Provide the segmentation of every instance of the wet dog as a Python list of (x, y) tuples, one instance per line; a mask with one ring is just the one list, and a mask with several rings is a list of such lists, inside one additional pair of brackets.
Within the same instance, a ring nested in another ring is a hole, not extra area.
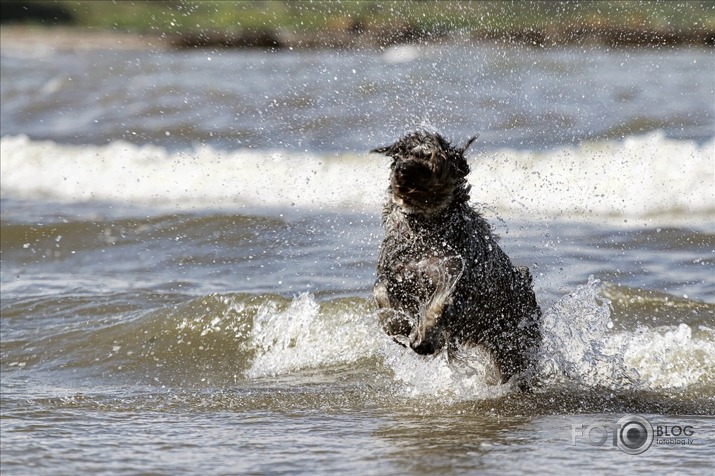
[(443, 349), (466, 344), (477, 344), (487, 349), (498, 366), (503, 383), (513, 378), (520, 388), (529, 387), (541, 336), (540, 325), (541, 313), (532, 288), (532, 280), (528, 267), (515, 267), (499, 246), (489, 224), (469, 204), (468, 166), (464, 153), (475, 138), (470, 139), (463, 147), (454, 147), (438, 133), (419, 131), (401, 138), (395, 144), (372, 150), (392, 158), (388, 199), (383, 212), (383, 222), (386, 232), (379, 257), (374, 295), (383, 329), (398, 342), (421, 354), (433, 354)]

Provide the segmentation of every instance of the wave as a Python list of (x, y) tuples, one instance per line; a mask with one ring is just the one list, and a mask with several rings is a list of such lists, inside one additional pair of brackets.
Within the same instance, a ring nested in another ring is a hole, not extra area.
[[(610, 388), (661, 389), (683, 389), (692, 386), (705, 386), (711, 389), (715, 381), (710, 370), (715, 364), (715, 328), (705, 324), (715, 315), (715, 305), (671, 297), (674, 306), (690, 307), (690, 319), (685, 322), (649, 327), (641, 323), (663, 319), (657, 313), (641, 314), (643, 320), (633, 319), (633, 313), (637, 316), (645, 309), (652, 309), (656, 300), (648, 292), (630, 293), (633, 299), (628, 307), (615, 315), (608, 295), (614, 295), (614, 285), (602, 286), (600, 282), (593, 279), (561, 299), (544, 316), (543, 326), (546, 337), (542, 351), (542, 374), (550, 381), (570, 381), (580, 384)], [(629, 330), (618, 320), (636, 324), (635, 330)]]
[[(99, 303), (79, 297), (60, 297), (65, 308), (77, 304), (76, 322), (67, 319), (43, 329), (42, 336), (29, 341), (6, 332), (3, 338), (3, 367), (5, 371), (70, 371), (74, 377), (97, 378), (182, 388), (222, 388), (237, 384), (248, 386), (294, 377), (303, 387), (314, 378), (367, 384), (381, 393), (404, 399), (427, 399), (435, 402), (454, 403), (500, 397), (513, 392), (510, 384), (498, 384), (495, 367), (489, 355), (477, 347), (423, 357), (394, 343), (379, 329), (371, 300), (360, 298), (334, 298), (321, 301), (307, 293), (292, 298), (263, 294), (210, 294), (186, 302), (163, 305), (151, 311), (126, 311), (126, 295), (115, 299), (122, 307), (113, 308), (110, 302)], [(648, 294), (629, 289), (632, 307), (614, 313), (608, 296), (614, 287), (591, 280), (564, 297), (545, 312), (543, 348), (540, 363), (541, 392), (552, 392), (556, 389), (607, 389), (611, 392), (638, 391), (679, 393), (691, 398), (715, 401), (715, 330), (711, 325), (715, 305), (683, 300), (675, 305), (690, 307), (689, 319), (675, 318), (672, 324), (648, 327), (643, 324), (627, 327), (628, 315), (653, 310)], [(36, 301), (26, 303), (37, 315), (56, 307), (55, 301), (42, 304)], [(95, 317), (91, 324), (86, 318), (88, 305)], [(13, 319), (13, 314), (4, 313), (4, 319)]]
[[(249, 150), (223, 151), (207, 146), (197, 146), (189, 151), (171, 152), (162, 147), (115, 141), (103, 146), (86, 145), (78, 146), (31, 140), (25, 136), (4, 136), (0, 143), (3, 164), (0, 183), (3, 198), (68, 202), (103, 202), (185, 210), (207, 209), (240, 210), (277, 210), (281, 212), (312, 213), (324, 211), (344, 211), (379, 213), (388, 181), (388, 162), (378, 155), (302, 153), (283, 151)], [(505, 149), (470, 156), (472, 201), (500, 215), (536, 219), (568, 219), (607, 220), (617, 224), (638, 219), (660, 223), (688, 221), (711, 224), (715, 211), (715, 139), (699, 146), (694, 142), (666, 138), (661, 131), (617, 141), (598, 141), (544, 151), (521, 151)]]

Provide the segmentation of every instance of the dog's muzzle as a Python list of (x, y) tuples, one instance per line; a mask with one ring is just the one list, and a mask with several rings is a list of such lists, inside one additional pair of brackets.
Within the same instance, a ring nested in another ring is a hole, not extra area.
[(413, 161), (403, 161), (396, 165), (393, 173), (392, 182), (400, 189), (410, 190), (417, 189), (415, 190), (425, 189), (432, 179), (432, 170), (424, 163)]

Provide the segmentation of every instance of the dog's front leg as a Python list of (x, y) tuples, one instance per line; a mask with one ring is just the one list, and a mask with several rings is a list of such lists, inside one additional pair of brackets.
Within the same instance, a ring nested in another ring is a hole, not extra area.
[(401, 345), (408, 346), (409, 342), (408, 338), (412, 325), (411, 320), (405, 312), (397, 309), (395, 305), (391, 301), (388, 286), (383, 279), (378, 279), (373, 289), (373, 293), (378, 309), (378, 315), (379, 321), (385, 332)]
[(424, 276), (435, 286), (435, 290), (429, 300), (421, 306), (417, 322), (409, 336), (410, 347), (419, 354), (431, 354), (443, 347), (447, 340), (447, 326), (450, 316), (454, 288), (462, 274), (464, 267), (463, 260), (458, 255), (449, 257), (432, 257), (419, 261), (416, 265)]

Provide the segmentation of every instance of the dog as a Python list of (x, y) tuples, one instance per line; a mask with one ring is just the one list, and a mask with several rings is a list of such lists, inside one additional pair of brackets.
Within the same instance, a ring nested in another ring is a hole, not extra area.
[(477, 137), (471, 138), (463, 147), (454, 147), (437, 132), (417, 131), (401, 138), (391, 145), (370, 151), (392, 157), (388, 197), (382, 216), (385, 233), (377, 266), (377, 277), (373, 292), (381, 327), (396, 341), (420, 354), (432, 354), (462, 345), (480, 345), (488, 350), (497, 366), (503, 383), (513, 379), (521, 390), (531, 388), (541, 336), (541, 312), (532, 287), (532, 277), (527, 267), (515, 267), (499, 246), (490, 225), (469, 203), (470, 186), (466, 178), (470, 170), (464, 154)]

